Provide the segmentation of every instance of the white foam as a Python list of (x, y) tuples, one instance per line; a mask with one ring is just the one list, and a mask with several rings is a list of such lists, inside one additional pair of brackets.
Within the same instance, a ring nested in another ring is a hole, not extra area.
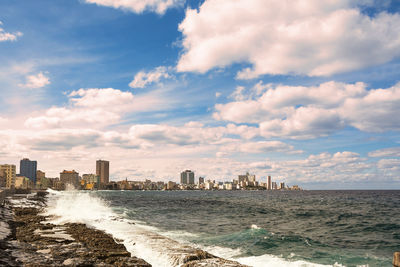
[(264, 254), (266, 255), (256, 256), (236, 258), (235, 260), (243, 264), (249, 265), (255, 267), (266, 267), (264, 266), (273, 267), (279, 267), (283, 266), (292, 267), (343, 267), (345, 266), (336, 263), (333, 265), (324, 265), (313, 263), (308, 262), (300, 260), (294, 261), (290, 261), (276, 256), (270, 255)]
[[(313, 267), (324, 267), (331, 266), (338, 267), (342, 265), (322, 265), (301, 261), (291, 261), (272, 255), (267, 255), (248, 257), (239, 257), (244, 253), (239, 249), (233, 249), (216, 246), (204, 247), (194, 244), (190, 244), (187, 240), (196, 235), (181, 231), (177, 231), (163, 232), (155, 227), (146, 225), (142, 222), (136, 222), (120, 215), (114, 212), (107, 202), (95, 196), (91, 193), (78, 191), (67, 191), (61, 192), (49, 190), (48, 203), (45, 214), (53, 217), (51, 222), (57, 224), (62, 224), (70, 222), (74, 222), (83, 223), (87, 225), (104, 231), (112, 235), (118, 240), (121, 240), (129, 252), (136, 256), (145, 260), (154, 266), (163, 267), (180, 266), (181, 260), (185, 255), (185, 249), (190, 249), (190, 247), (197, 247), (205, 250), (217, 256), (237, 261), (243, 264), (256, 267), (266, 266)], [(252, 225), (251, 229), (259, 229), (257, 225)], [(181, 242), (174, 241), (179, 239)]]

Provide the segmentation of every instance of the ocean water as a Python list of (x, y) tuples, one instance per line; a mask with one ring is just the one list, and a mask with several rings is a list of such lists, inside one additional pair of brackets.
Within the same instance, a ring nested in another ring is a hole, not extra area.
[(105, 231), (122, 241), (130, 252), (146, 260), (154, 266), (179, 266), (180, 262), (179, 250), (186, 245), (204, 249), (213, 254), (252, 266), (391, 266), (393, 251), (400, 251), (400, 191), (102, 191), (92, 192), (70, 191), (60, 192), (50, 191), (47, 211), (47, 215), (54, 215), (53, 223), (81, 222)]

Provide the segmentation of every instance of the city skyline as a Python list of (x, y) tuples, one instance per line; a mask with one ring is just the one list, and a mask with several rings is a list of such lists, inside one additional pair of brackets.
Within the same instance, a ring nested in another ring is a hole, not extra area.
[(290, 184), (298, 184), (307, 189), (400, 189), (400, 88), (400, 3), (393, 1), (295, 1), (291, 4), (271, 0), (231, 1), (209, 0), (202, 1), (182, 0), (138, 1), (60, 0), (16, 1), (6, 0), (0, 2), (0, 91), (4, 97), (0, 101), (0, 164), (18, 164), (22, 158), (35, 159), (48, 177), (56, 177), (64, 170), (78, 170), (82, 173), (96, 173), (92, 163), (103, 157), (113, 164), (107, 179), (117, 181), (128, 177), (135, 180), (147, 178), (165, 181), (176, 180), (183, 170), (191, 169), (200, 177), (222, 180), (231, 178), (240, 173), (250, 172), (259, 177), (271, 176)]

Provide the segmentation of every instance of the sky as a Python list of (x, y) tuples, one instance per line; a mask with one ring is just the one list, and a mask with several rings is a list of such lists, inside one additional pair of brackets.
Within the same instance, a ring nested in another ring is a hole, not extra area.
[(221, 0), (17, 0), (1, 0), (0, 6), (0, 164), (19, 164), (19, 160), (26, 157), (38, 161), (38, 169), (45, 171), (47, 177), (58, 177), (61, 171), (74, 169), (81, 174), (95, 172), (95, 160), (100, 159), (109, 160), (111, 180), (130, 180), (179, 181), (180, 171), (191, 169), (198, 176), (227, 182), (246, 172), (256, 174), (257, 180), (265, 182), (268, 175), (275, 181), (310, 189), (400, 189), (400, 2), (387, 0), (310, 0), (306, 1), (250, 0), (225, 1)]

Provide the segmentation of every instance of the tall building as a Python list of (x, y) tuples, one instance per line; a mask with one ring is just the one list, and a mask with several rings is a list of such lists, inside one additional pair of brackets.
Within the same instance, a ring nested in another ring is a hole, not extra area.
[(272, 176), (268, 176), (267, 181), (267, 190), (272, 190), (271, 177)]
[(256, 180), (256, 176), (254, 175), (250, 175), (248, 172), (244, 175), (238, 175), (238, 177), (239, 183), (244, 182), (255, 182)]
[(15, 187), (16, 171), (16, 167), (15, 165), (3, 164), (4, 165), (0, 165), (0, 173), (2, 173), (5, 178), (5, 187), (8, 188), (13, 188)]
[(185, 171), (181, 173), (181, 184), (194, 184), (194, 172), (193, 172), (190, 170), (185, 170)]
[(37, 167), (37, 161), (32, 161), (27, 158), (25, 158), (20, 161), (20, 173), (18, 173), (22, 176), (24, 176), (30, 179), (33, 184), (36, 184), (36, 180), (37, 176), (36, 177)]
[(74, 170), (70, 171), (64, 170), (64, 171), (60, 173), (60, 181), (65, 185), (69, 184), (74, 186), (76, 188), (80, 187), (79, 186), (79, 173), (78, 173)]
[(101, 160), (97, 160), (96, 163), (96, 175), (99, 176), (100, 184), (105, 184), (109, 183), (109, 161)]

